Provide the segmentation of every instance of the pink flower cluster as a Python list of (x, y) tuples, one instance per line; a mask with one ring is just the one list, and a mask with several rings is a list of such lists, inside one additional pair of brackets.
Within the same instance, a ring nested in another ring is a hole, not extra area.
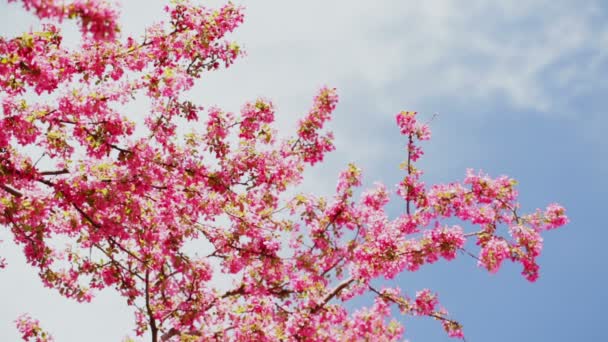
[(417, 314), (422, 316), (426, 316), (430, 315), (434, 313), (438, 304), (438, 300), (436, 295), (431, 293), (427, 288), (423, 290), (416, 293), (416, 298), (414, 304), (414, 310)]
[[(108, 1), (102, 0), (76, 0), (69, 2), (54, 0), (22, 0), (24, 6), (27, 10), (31, 10), (37, 16), (41, 19), (52, 19), (60, 21), (66, 18), (79, 18), (83, 35), (89, 32), (94, 40), (106, 40), (110, 41), (115, 39), (119, 29), (117, 24), (118, 12)], [(18, 0), (9, 0), (9, 2), (14, 2)]]
[(53, 338), (41, 328), (38, 320), (34, 319), (27, 315), (23, 314), (15, 321), (22, 338), (24, 341), (37, 342), (49, 342), (53, 341)]
[(318, 162), (321, 162), (325, 153), (333, 150), (334, 148), (332, 141), (333, 135), (330, 133), (323, 135), (318, 132), (330, 118), (331, 113), (335, 108), (338, 101), (338, 97), (335, 89), (323, 88), (315, 99), (313, 107), (307, 116), (298, 123), (298, 140), (294, 143), (300, 146), (304, 157), (304, 161), (313, 165)]
[(544, 229), (552, 229), (560, 227), (570, 222), (565, 214), (565, 209), (559, 204), (554, 203), (547, 206), (546, 210), (544, 214), (546, 224)]
[(509, 245), (505, 240), (498, 238), (494, 237), (487, 241), (481, 250), (481, 254), (479, 260), (479, 265), (485, 267), (488, 271), (492, 273), (496, 273), (499, 269), (501, 265), (503, 260), (509, 258), (510, 254)]

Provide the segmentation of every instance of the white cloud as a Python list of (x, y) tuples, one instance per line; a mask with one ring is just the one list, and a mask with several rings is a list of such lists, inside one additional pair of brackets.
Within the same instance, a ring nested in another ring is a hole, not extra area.
[[(324, 82), (348, 86), (353, 79), (373, 92), (390, 82), (403, 89), (410, 99), (416, 100), (438, 95), (475, 97), (503, 96), (516, 107), (541, 111), (556, 110), (544, 79), (549, 68), (556, 67), (552, 72), (567, 70), (575, 74), (588, 67), (575, 58), (579, 53), (589, 53), (596, 64), (601, 65), (606, 61), (597, 37), (606, 36), (606, 26), (596, 21), (597, 9), (592, 2), (560, 1), (528, 1), (524, 3), (477, 1), (470, 2), (448, 1), (409, 2), (384, 0), (372, 2), (354, 1), (309, 1), (299, 4), (274, 1), (264, 1), (249, 5), (247, 21), (237, 36), (250, 52), (249, 61), (236, 70), (247, 85), (254, 80), (263, 80), (271, 94), (281, 96)], [(256, 90), (261, 85), (253, 83)]]

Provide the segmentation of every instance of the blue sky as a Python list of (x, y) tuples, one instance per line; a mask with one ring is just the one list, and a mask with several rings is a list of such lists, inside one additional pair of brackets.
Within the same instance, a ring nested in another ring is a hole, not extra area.
[[(427, 151), (422, 163), (427, 184), (463, 179), (466, 168), (482, 169), (495, 176), (506, 174), (519, 180), (522, 207), (530, 210), (557, 201), (566, 207), (572, 223), (564, 228), (546, 234), (539, 281), (530, 284), (519, 275), (518, 265), (507, 265), (495, 276), (481, 270), (471, 258), (463, 257), (452, 263), (439, 263), (415, 273), (404, 274), (391, 282), (412, 293), (426, 287), (438, 292), (443, 305), (464, 324), (468, 342), (539, 341), (598, 341), (607, 339), (604, 328), (608, 298), (608, 259), (606, 219), (602, 219), (608, 194), (608, 142), (605, 136), (608, 126), (608, 77), (608, 9), (603, 1), (546, 0), (512, 1), (390, 1), (314, 1), (296, 2), (264, 0), (254, 2), (234, 1), (247, 5), (246, 22), (234, 36), (249, 54), (228, 70), (204, 76), (193, 95), (201, 103), (237, 111), (244, 102), (262, 96), (272, 99), (278, 109), (280, 128), (292, 130), (298, 117), (306, 112), (317, 89), (324, 84), (338, 88), (341, 100), (330, 128), (335, 132), (337, 150), (320, 166), (307, 172), (306, 190), (329, 195), (334, 189), (338, 172), (352, 161), (362, 168), (366, 185), (378, 180), (390, 186), (399, 181), (405, 143), (394, 124), (394, 115), (401, 110), (417, 110), (427, 119), (438, 113), (432, 123), (433, 139), (425, 145)], [(55, 335), (57, 341), (116, 341), (131, 333), (132, 317), (117, 296), (103, 291), (91, 305), (74, 304), (41, 287), (3, 231), (1, 253), (11, 264), (0, 273), (0, 341), (17, 340), (12, 320), (21, 312), (29, 312)], [(146, 24), (161, 18), (162, 1), (130, 1), (123, 5), (123, 29), (138, 37)], [(0, 4), (0, 35), (16, 35), (36, 23), (15, 4)], [(405, 337), (412, 341), (449, 341), (436, 321), (407, 318)], [(76, 39), (72, 23), (66, 23), (67, 39)], [(391, 206), (391, 214), (397, 215), (403, 208), (398, 202)], [(204, 2), (213, 5), (222, 3), (216, 0)]]

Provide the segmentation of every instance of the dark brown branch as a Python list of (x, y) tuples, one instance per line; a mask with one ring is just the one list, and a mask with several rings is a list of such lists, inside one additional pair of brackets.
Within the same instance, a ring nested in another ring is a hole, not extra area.
[(1, 188), (5, 191), (14, 196), (18, 198), (22, 197), (23, 195), (21, 192), (9, 186), (2, 184), (0, 187)]
[(349, 278), (335, 287), (331, 292), (327, 294), (321, 303), (311, 310), (312, 314), (317, 312), (321, 309), (332, 299), (348, 286), (356, 279), (353, 278)]
[(117, 266), (121, 268), (127, 272), (131, 275), (139, 279), (143, 282), (144, 278), (140, 275), (129, 268), (128, 268), (118, 261), (109, 253), (101, 246), (97, 244), (93, 244), (93, 246), (103, 253), (105, 255), (110, 259), (112, 264)]
[[(405, 304), (407, 306), (407, 302), (402, 303), (398, 300), (391, 296), (381, 292), (371, 286), (368, 286), (369, 289), (380, 297), (397, 305), (400, 307)], [(444, 316), (437, 312), (430, 313), (428, 316), (438, 320), (445, 321), (457, 326), (461, 327), (460, 323), (454, 320), (448, 318)], [(407, 311), (411, 311), (411, 307), (407, 307)], [(466, 342), (466, 340), (463, 336), (463, 341)]]
[(60, 175), (69, 173), (70, 172), (66, 169), (61, 169), (63, 170), (44, 171), (39, 173), (39, 174), (44, 176), (53, 175)]
[(150, 304), (149, 291), (149, 271), (147, 270), (145, 274), (145, 303), (148, 316), (149, 320), (149, 323), (151, 331), (152, 342), (158, 342), (158, 328), (156, 324), (156, 319), (154, 318), (154, 314)]
[[(239, 287), (229, 291), (225, 292), (221, 297), (217, 298), (210, 303), (204, 310), (205, 312), (210, 308), (216, 303), (218, 299), (222, 299), (227, 298), (232, 296), (244, 294), (244, 290), (245, 286), (241, 284)], [(170, 340), (172, 337), (182, 334), (179, 330), (175, 328), (171, 328), (171, 329), (161, 336), (161, 342), (165, 342)], [(188, 335), (195, 336), (200, 336), (200, 333), (192, 331), (187, 333)], [(226, 331), (231, 329), (229, 327)]]
[(476, 260), (481, 261), (481, 259), (469, 251), (464, 248), (460, 248), (459, 250), (464, 253)]
[[(409, 134), (408, 145), (408, 153), (407, 168), (407, 172), (410, 177), (411, 175), (411, 167), (412, 169), (411, 163), (412, 151), (409, 149), (412, 147), (413, 143), (413, 138), (412, 133)], [(408, 185), (407, 194), (406, 193), (407, 198), (406, 207), (406, 212), (409, 217), (411, 211), (410, 207), (411, 205), (411, 201), (409, 197), (409, 194), (411, 190), (411, 186)]]

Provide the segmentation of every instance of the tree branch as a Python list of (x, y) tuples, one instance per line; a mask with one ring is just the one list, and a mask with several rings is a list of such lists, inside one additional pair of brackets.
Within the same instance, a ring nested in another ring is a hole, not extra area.
[(14, 197), (21, 198), (23, 195), (20, 191), (16, 190), (9, 186), (2, 184), (1, 183), (0, 188), (1, 188), (5, 191), (14, 196)]
[(332, 299), (337, 295), (345, 288), (351, 284), (356, 279), (352, 278), (349, 278), (335, 287), (331, 292), (327, 294), (321, 303), (311, 310), (312, 313), (316, 313)]

